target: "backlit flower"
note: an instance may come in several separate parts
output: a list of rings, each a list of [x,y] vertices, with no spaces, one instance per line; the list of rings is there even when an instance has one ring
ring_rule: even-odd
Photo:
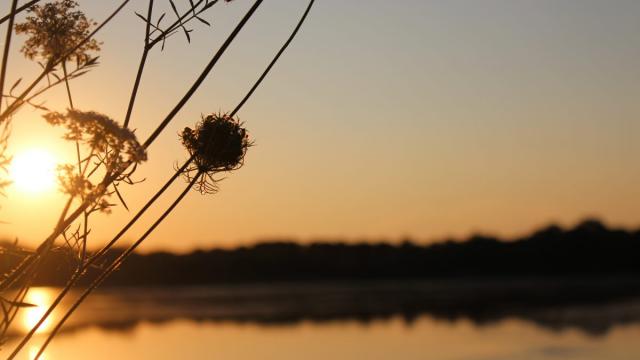
[[[226,114],[217,113],[206,116],[196,125],[195,129],[185,128],[180,135],[183,144],[193,158],[194,165],[186,169],[185,174],[190,181],[194,172],[199,173],[201,177],[195,185],[195,189],[203,193],[213,193],[217,190],[215,174],[219,172],[229,171],[237,169],[243,165],[244,157],[248,148],[251,144],[246,130],[239,121]]]
[[[89,40],[69,54],[67,54],[70,51],[89,35],[91,26],[96,25],[92,20],[88,20],[82,11],[76,10],[77,2],[72,0],[60,0],[41,5],[34,5],[27,11],[30,15],[26,17],[25,22],[15,25],[16,34],[26,34],[28,37],[21,50],[28,59],[34,59],[39,58],[49,62],[61,60],[74,60],[81,64],[90,60],[89,51],[100,51],[100,44],[94,39]],[[60,59],[66,55],[65,59]]]
[[[105,115],[91,111],[87,112],[69,109],[65,115],[57,112],[51,112],[44,115],[44,117],[50,124],[58,126],[66,126],[67,132],[63,137],[68,140],[78,141],[89,146],[94,154],[101,155],[106,163],[108,168],[112,169],[116,169],[117,165],[124,164],[128,162],[140,163],[147,159],[146,151],[139,143],[133,131],[127,128],[120,126],[117,122]]]

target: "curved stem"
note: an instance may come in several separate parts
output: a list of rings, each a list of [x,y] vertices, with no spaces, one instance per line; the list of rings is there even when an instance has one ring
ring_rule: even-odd
[[[124,260],[135,250],[176,207],[203,173],[198,172],[172,204],[168,208],[153,224],[143,235],[122,254],[106,269],[100,275],[82,294],[70,308],[56,325],[43,344],[34,359],[37,360],[42,354],[48,345],[66,321],[90,293],[98,287]],[[17,354],[19,350],[18,348],[9,356],[8,360],[12,360]]]
[[[0,291],[6,290],[28,273],[28,270],[35,261],[40,257],[42,253],[46,252],[57,236],[55,237],[49,236],[36,250],[33,254],[28,256],[15,268],[0,282]],[[54,232],[59,234],[63,230],[68,227],[70,223],[67,223],[63,221],[73,200],[71,196],[64,207]]]
[[[153,142],[193,95],[205,79],[240,31],[246,24],[258,8],[263,1],[264,0],[256,0],[253,5],[238,24],[210,61],[191,87],[174,108],[154,131],[144,143],[142,147],[146,148]]]
[[[10,14],[9,23],[7,29],[4,47],[2,59],[2,67],[0,71],[0,96],[4,95],[4,89],[6,73],[8,62],[8,58],[10,47],[13,30],[13,26],[15,18],[17,4],[18,0],[13,0],[11,6],[11,10]],[[0,98],[0,110],[2,106],[2,102]]]
[[[137,72],[132,91],[128,105],[127,110],[124,121],[123,127],[127,128],[130,121],[134,105],[137,95],[143,72],[146,62],[147,57],[150,49],[149,48],[150,25],[153,9],[153,0],[149,0],[149,5],[148,9],[146,26],[145,31],[144,46],[139,66]]]
[[[185,162],[163,186],[160,190],[156,192],[153,196],[119,232],[116,236],[97,253],[93,256],[75,272],[71,279],[67,283],[63,289],[39,320],[23,338],[14,351],[16,353],[20,351],[32,337],[39,328],[58,305],[83,274],[99,259],[129,230],[148,209],[169,187],[186,169],[194,159],[193,155],[189,160]]]
[[[150,49],[163,39],[163,37],[168,36],[167,34],[175,30],[178,25],[184,24],[183,20],[192,12],[186,12],[182,15],[169,26],[167,27],[165,31],[161,31],[161,34],[154,38],[153,40],[149,39],[149,43],[147,45]],[[191,7],[196,8],[205,0],[200,0]],[[147,20],[150,21],[150,17],[147,17]],[[154,27],[155,29],[159,29]]]
[[[287,40],[280,49],[269,65],[267,67],[251,89],[241,101],[229,116],[233,117],[251,96],[267,75],[278,60],[282,54],[287,48],[295,37],[303,24],[311,9],[313,5],[315,0],[310,0],[308,5],[297,25]]]
[[[66,61],[62,61],[62,65],[64,80],[70,108],[74,110],[74,106],[72,97],[69,83],[69,79],[66,66]]]
[[[8,14],[0,18],[0,24],[1,24],[10,19],[19,13],[30,8],[32,6],[38,3],[41,0],[32,0],[30,1],[14,10],[13,10]]]

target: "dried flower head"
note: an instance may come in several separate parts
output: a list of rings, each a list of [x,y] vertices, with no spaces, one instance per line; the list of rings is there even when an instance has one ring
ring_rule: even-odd
[[[69,109],[66,114],[51,112],[44,115],[45,120],[55,126],[61,125],[67,127],[67,132],[63,137],[68,140],[78,141],[89,146],[93,152],[107,165],[107,170],[116,170],[121,166],[130,162],[139,163],[147,159],[146,151],[138,141],[133,131],[127,128],[120,126],[117,122],[105,115],[90,111],[86,112]]]
[[[60,60],[64,56],[89,35],[91,26],[95,27],[96,23],[88,19],[82,11],[76,9],[78,2],[71,0],[60,0],[41,5],[34,5],[28,11],[31,15],[27,16],[25,22],[15,25],[16,34],[25,34],[29,36],[20,51],[29,59],[41,58],[48,62]],[[87,52],[100,50],[100,45],[95,39],[91,39],[66,56],[65,60],[74,60],[81,64],[91,59]]]
[[[186,127],[180,135],[182,143],[193,157],[194,167],[188,168],[185,173],[189,179],[191,173],[196,172],[202,173],[202,180],[198,182],[196,189],[202,193],[212,193],[216,190],[214,174],[218,172],[235,170],[242,166],[246,152],[251,143],[248,138],[248,134],[242,123],[227,114],[209,114],[199,122],[194,129]]]
[[[228,171],[233,170],[241,166],[247,149],[251,145],[248,139],[248,134],[239,121],[225,114],[212,114],[203,118],[193,130],[186,126],[181,135],[182,142],[191,155],[196,155],[194,160],[201,172],[224,171]]]

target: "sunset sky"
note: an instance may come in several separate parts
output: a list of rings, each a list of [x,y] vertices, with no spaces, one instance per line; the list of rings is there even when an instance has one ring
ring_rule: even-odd
[[[637,0],[546,0],[356,1],[318,0],[301,32],[259,90],[239,113],[256,145],[248,152],[245,166],[222,180],[219,194],[204,196],[193,191],[145,244],[142,251],[164,249],[177,251],[243,244],[269,239],[328,240],[400,240],[407,237],[426,242],[479,232],[511,237],[551,222],[570,225],[588,216],[596,216],[616,226],[640,227],[640,6]],[[145,183],[122,189],[133,212],[172,175],[174,164],[188,157],[177,138],[178,131],[197,122],[202,114],[233,109],[291,31],[307,4],[303,1],[266,0],[194,97],[149,150],[150,159],[137,174]],[[204,16],[214,26],[192,23],[191,45],[181,33],[169,38],[164,51],[152,50],[131,125],[143,140],[179,100],[252,1],[237,0],[218,4]],[[122,121],[140,56],[145,24],[133,12],[146,13],[146,1],[134,1],[96,37],[103,42],[99,67],[71,84],[77,109],[99,111]],[[65,198],[52,190],[30,194],[14,185],[0,201],[0,234],[34,245],[51,232]],[[24,107],[14,119],[9,151],[16,155],[34,148],[42,149],[61,162],[71,160],[76,147],[59,140],[61,132],[48,126],[37,111]],[[97,245],[110,238],[131,214],[120,207],[111,215],[93,217],[91,242]],[[9,86],[18,78],[32,79],[40,68],[17,52],[24,37],[17,36],[9,64]],[[186,185],[181,180],[125,239],[135,239]],[[100,22],[117,6],[117,1],[79,0],[87,15]],[[63,112],[67,105],[63,86],[43,97],[49,107]]]

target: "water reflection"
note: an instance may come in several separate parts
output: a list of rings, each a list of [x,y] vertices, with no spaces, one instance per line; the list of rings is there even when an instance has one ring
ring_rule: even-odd
[[[399,317],[366,325],[355,321],[323,323],[303,322],[288,326],[263,326],[249,323],[217,322],[198,323],[190,320],[178,319],[159,325],[143,322],[124,336],[120,333],[90,327],[77,332],[63,334],[53,342],[47,353],[49,359],[137,360],[202,359],[241,360],[293,360],[360,359],[375,360],[392,359],[413,360],[426,359],[449,360],[622,360],[637,359],[640,354],[640,346],[637,341],[640,331],[639,325],[617,327],[605,336],[594,338],[577,331],[549,332],[519,320],[504,320],[488,326],[478,326],[469,321],[444,322],[425,317],[418,318],[409,328]],[[20,360],[28,359],[25,354]]]
[[[54,289],[46,288],[32,288],[27,294],[25,298],[25,302],[36,306],[21,309],[18,315],[17,323],[21,324],[24,332],[27,332],[33,328],[40,320],[46,311],[48,307],[53,301],[56,294]],[[40,333],[48,331],[51,325],[51,318],[48,318],[41,324],[36,333]]]
[[[564,283],[560,286],[532,283],[420,282],[381,282],[369,283],[249,285],[160,289],[106,289],[95,293],[70,320],[46,354],[49,359],[167,359],[182,358],[205,359],[356,359],[421,359],[425,358],[467,360],[540,359],[621,359],[640,358],[640,298],[612,291],[591,293],[582,285]],[[23,313],[24,328],[36,321],[59,289],[36,288],[27,299],[42,306]],[[21,334],[16,333],[2,351],[9,350]],[[34,350],[43,339],[42,334],[34,339]],[[32,358],[26,350],[23,359]],[[53,325],[49,320],[43,331]]]
[[[603,336],[615,326],[640,323],[640,296],[610,290],[604,291],[592,280],[587,291],[584,283],[505,282],[453,281],[442,282],[407,281],[403,282],[371,282],[347,283],[249,285],[170,288],[120,288],[101,290],[88,298],[63,329],[67,331],[88,326],[96,326],[117,331],[126,331],[141,322],[162,323],[177,319],[189,319],[199,322],[228,322],[260,324],[264,326],[279,325],[291,325],[307,321],[325,323],[354,320],[363,324],[399,317],[409,326],[421,315],[453,323],[464,318],[479,326],[490,325],[505,319],[519,319],[553,331],[576,329],[593,336]],[[36,323],[59,290],[50,288],[34,288],[26,299],[39,307],[25,309],[21,315],[24,330]],[[53,321],[68,304],[63,302],[57,312],[52,315]],[[46,331],[53,324],[50,318],[39,331]],[[69,299],[75,298],[78,294],[71,292]],[[627,283],[626,291],[635,288]]]
[[[36,359],[37,355],[39,351],[39,347],[33,345],[28,347],[28,358],[29,360]],[[40,360],[45,360],[49,359],[49,358],[45,353],[38,358]]]

